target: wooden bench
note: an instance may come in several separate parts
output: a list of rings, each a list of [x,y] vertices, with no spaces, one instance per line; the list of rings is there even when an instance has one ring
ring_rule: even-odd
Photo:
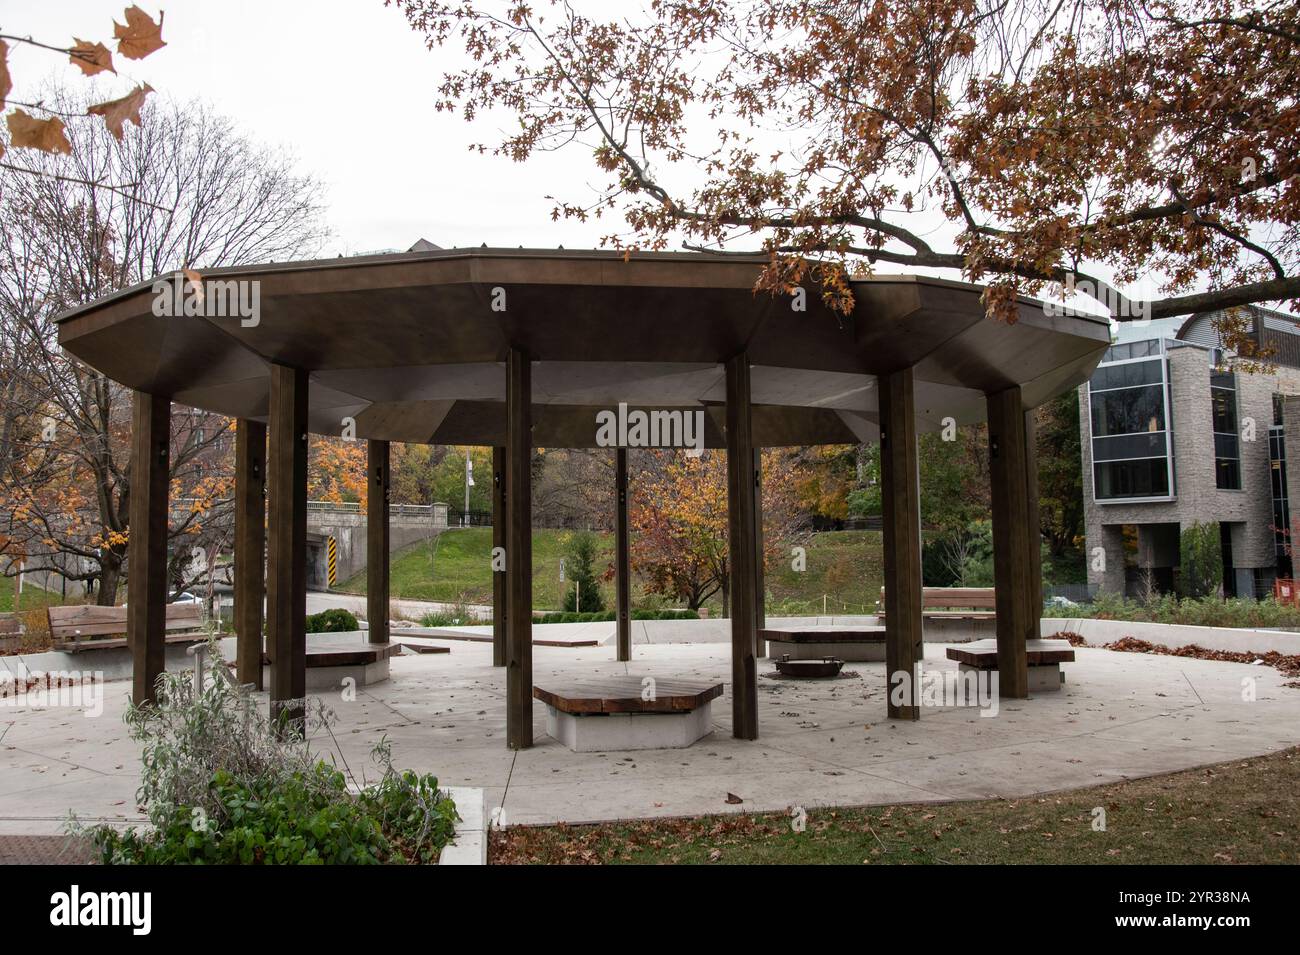
[[[830,656],[849,662],[885,661],[885,628],[881,626],[851,627],[844,626],[810,626],[799,628],[791,627],[759,630],[759,639],[777,645],[768,651],[771,657],[787,655],[794,660],[821,659]]]
[[[76,605],[72,606],[49,606],[46,612],[54,649],[72,653],[84,651],[127,647],[127,633],[128,607],[122,606]],[[167,604],[165,618],[165,642],[170,643],[194,643],[206,640],[206,634],[197,632],[202,625],[201,606],[195,603]]]
[[[924,619],[965,620],[992,620],[996,618],[995,588],[949,588],[927,587],[922,589],[922,614]],[[878,616],[885,616],[885,590],[882,586],[878,612]]]
[[[1028,690],[1041,692],[1059,690],[1064,682],[1064,675],[1060,664],[1075,661],[1074,649],[1067,640],[1038,639],[1026,641],[1026,653],[1028,669]],[[997,647],[996,640],[979,640],[960,646],[946,648],[947,659],[957,661],[961,670],[997,670]]]
[[[534,686],[533,696],[548,706],[547,733],[576,752],[595,752],[652,749],[684,748],[712,732],[711,701],[723,694],[723,684],[630,677],[616,677],[577,682],[553,683]]]
[[[389,678],[389,658],[401,653],[402,647],[399,643],[369,643],[353,634],[340,639],[338,635],[308,634],[306,650],[306,686],[309,691],[332,690],[338,688],[346,678],[354,680],[357,687],[381,682]],[[268,653],[263,652],[262,657],[264,685],[269,686],[271,661]]]

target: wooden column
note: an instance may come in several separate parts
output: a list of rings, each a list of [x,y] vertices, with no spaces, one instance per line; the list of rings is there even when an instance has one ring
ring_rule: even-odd
[[[1029,511],[1024,412],[1019,386],[987,396],[994,556],[996,627],[1000,696],[1021,699],[1028,695],[1027,685],[1026,640],[1029,629],[1029,612],[1032,566],[1038,556],[1030,557],[1027,526]]]
[[[767,658],[767,642],[758,637],[759,631],[765,628],[765,587],[762,488],[762,448],[755,447],[753,453],[754,467],[755,519],[754,527],[756,600],[755,601],[755,654],[757,658]]]
[[[236,427],[234,600],[237,647],[237,679],[240,684],[252,684],[259,690],[263,690],[263,670],[262,661],[265,588],[266,424],[248,419],[238,419]]]
[[[268,464],[269,536],[267,584],[268,598],[268,632],[267,649],[271,664],[271,715],[286,727],[303,728],[306,660],[305,637],[307,489],[307,414],[308,376],[304,370],[273,364],[271,370]]]
[[[493,631],[493,666],[504,667],[507,661],[506,644],[507,627],[506,588],[507,574],[504,564],[498,562],[498,556],[506,551],[506,453],[504,447],[493,447],[492,531]]]
[[[154,703],[157,679],[165,670],[165,630],[168,584],[167,556],[170,418],[170,398],[134,391],[128,555],[128,612],[127,635],[133,662],[132,700],[137,706]]]
[[[887,714],[891,718],[918,719],[920,714],[919,684],[916,678],[916,665],[923,661],[922,587],[919,480],[912,372],[910,368],[878,377],[880,429],[886,645],[886,668],[888,692]]]
[[[532,581],[531,538],[531,362],[528,352],[511,347],[507,359],[506,402],[507,410],[506,483],[507,742],[512,750],[532,747]]]
[[[391,535],[389,516],[390,475],[389,471],[390,450],[388,441],[370,440],[366,443],[369,478],[367,497],[367,595],[368,643],[387,643],[389,639],[390,563]]]
[[[1029,636],[1032,640],[1041,637],[1041,621],[1044,599],[1041,553],[1041,520],[1038,479],[1037,441],[1035,412],[1031,409],[1025,412],[1025,449],[1028,515],[1027,526],[1030,567]]]
[[[616,491],[615,495],[616,513],[616,587],[617,661],[629,661],[631,641],[630,630],[630,559],[627,449],[619,446],[616,450]]]
[[[733,734],[736,738],[751,740],[758,737],[755,643],[756,597],[755,562],[755,481],[750,396],[750,369],[747,356],[741,353],[726,363],[726,420],[730,586],[732,644]]]

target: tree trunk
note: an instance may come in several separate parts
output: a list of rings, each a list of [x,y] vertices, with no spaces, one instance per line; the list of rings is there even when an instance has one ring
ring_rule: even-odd
[[[98,578],[98,591],[96,597],[96,604],[100,606],[113,606],[122,574],[122,557],[107,551],[101,560],[101,568]]]
[[[722,602],[721,615],[724,618],[730,618],[729,583],[724,579],[720,589]]]

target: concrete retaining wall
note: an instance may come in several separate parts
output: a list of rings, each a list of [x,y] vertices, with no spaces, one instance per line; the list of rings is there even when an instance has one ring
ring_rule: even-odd
[[[1154,623],[1078,618],[1042,618],[1041,634],[1046,638],[1062,631],[1078,633],[1090,644],[1099,646],[1116,641],[1127,636],[1175,649],[1194,644],[1208,649],[1252,653],[1275,651],[1286,654],[1300,654],[1300,634],[1285,631],[1173,625]]]

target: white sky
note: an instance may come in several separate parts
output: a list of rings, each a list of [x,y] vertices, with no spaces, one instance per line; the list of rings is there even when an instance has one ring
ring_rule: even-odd
[[[334,235],[322,252],[332,254],[407,247],[421,236],[438,245],[502,245],[595,247],[610,226],[552,222],[546,195],[560,188],[581,197],[591,171],[575,155],[539,156],[525,166],[467,152],[471,142],[492,142],[494,129],[433,111],[434,92],[441,73],[439,53],[429,51],[398,10],[367,0],[165,0],[163,34],[168,46],[137,62],[114,55],[118,76],[102,85],[109,97],[123,94],[142,81],[176,101],[207,100],[259,142],[287,147],[297,157],[299,169],[326,183],[327,222]],[[70,44],[73,35],[114,48],[112,20],[124,21],[125,0],[0,0],[0,31],[56,45]],[[88,87],[79,70],[55,53],[12,44],[9,59],[15,87],[9,99],[21,100],[34,86],[55,76]],[[160,6],[150,0],[137,1],[155,20]]]

